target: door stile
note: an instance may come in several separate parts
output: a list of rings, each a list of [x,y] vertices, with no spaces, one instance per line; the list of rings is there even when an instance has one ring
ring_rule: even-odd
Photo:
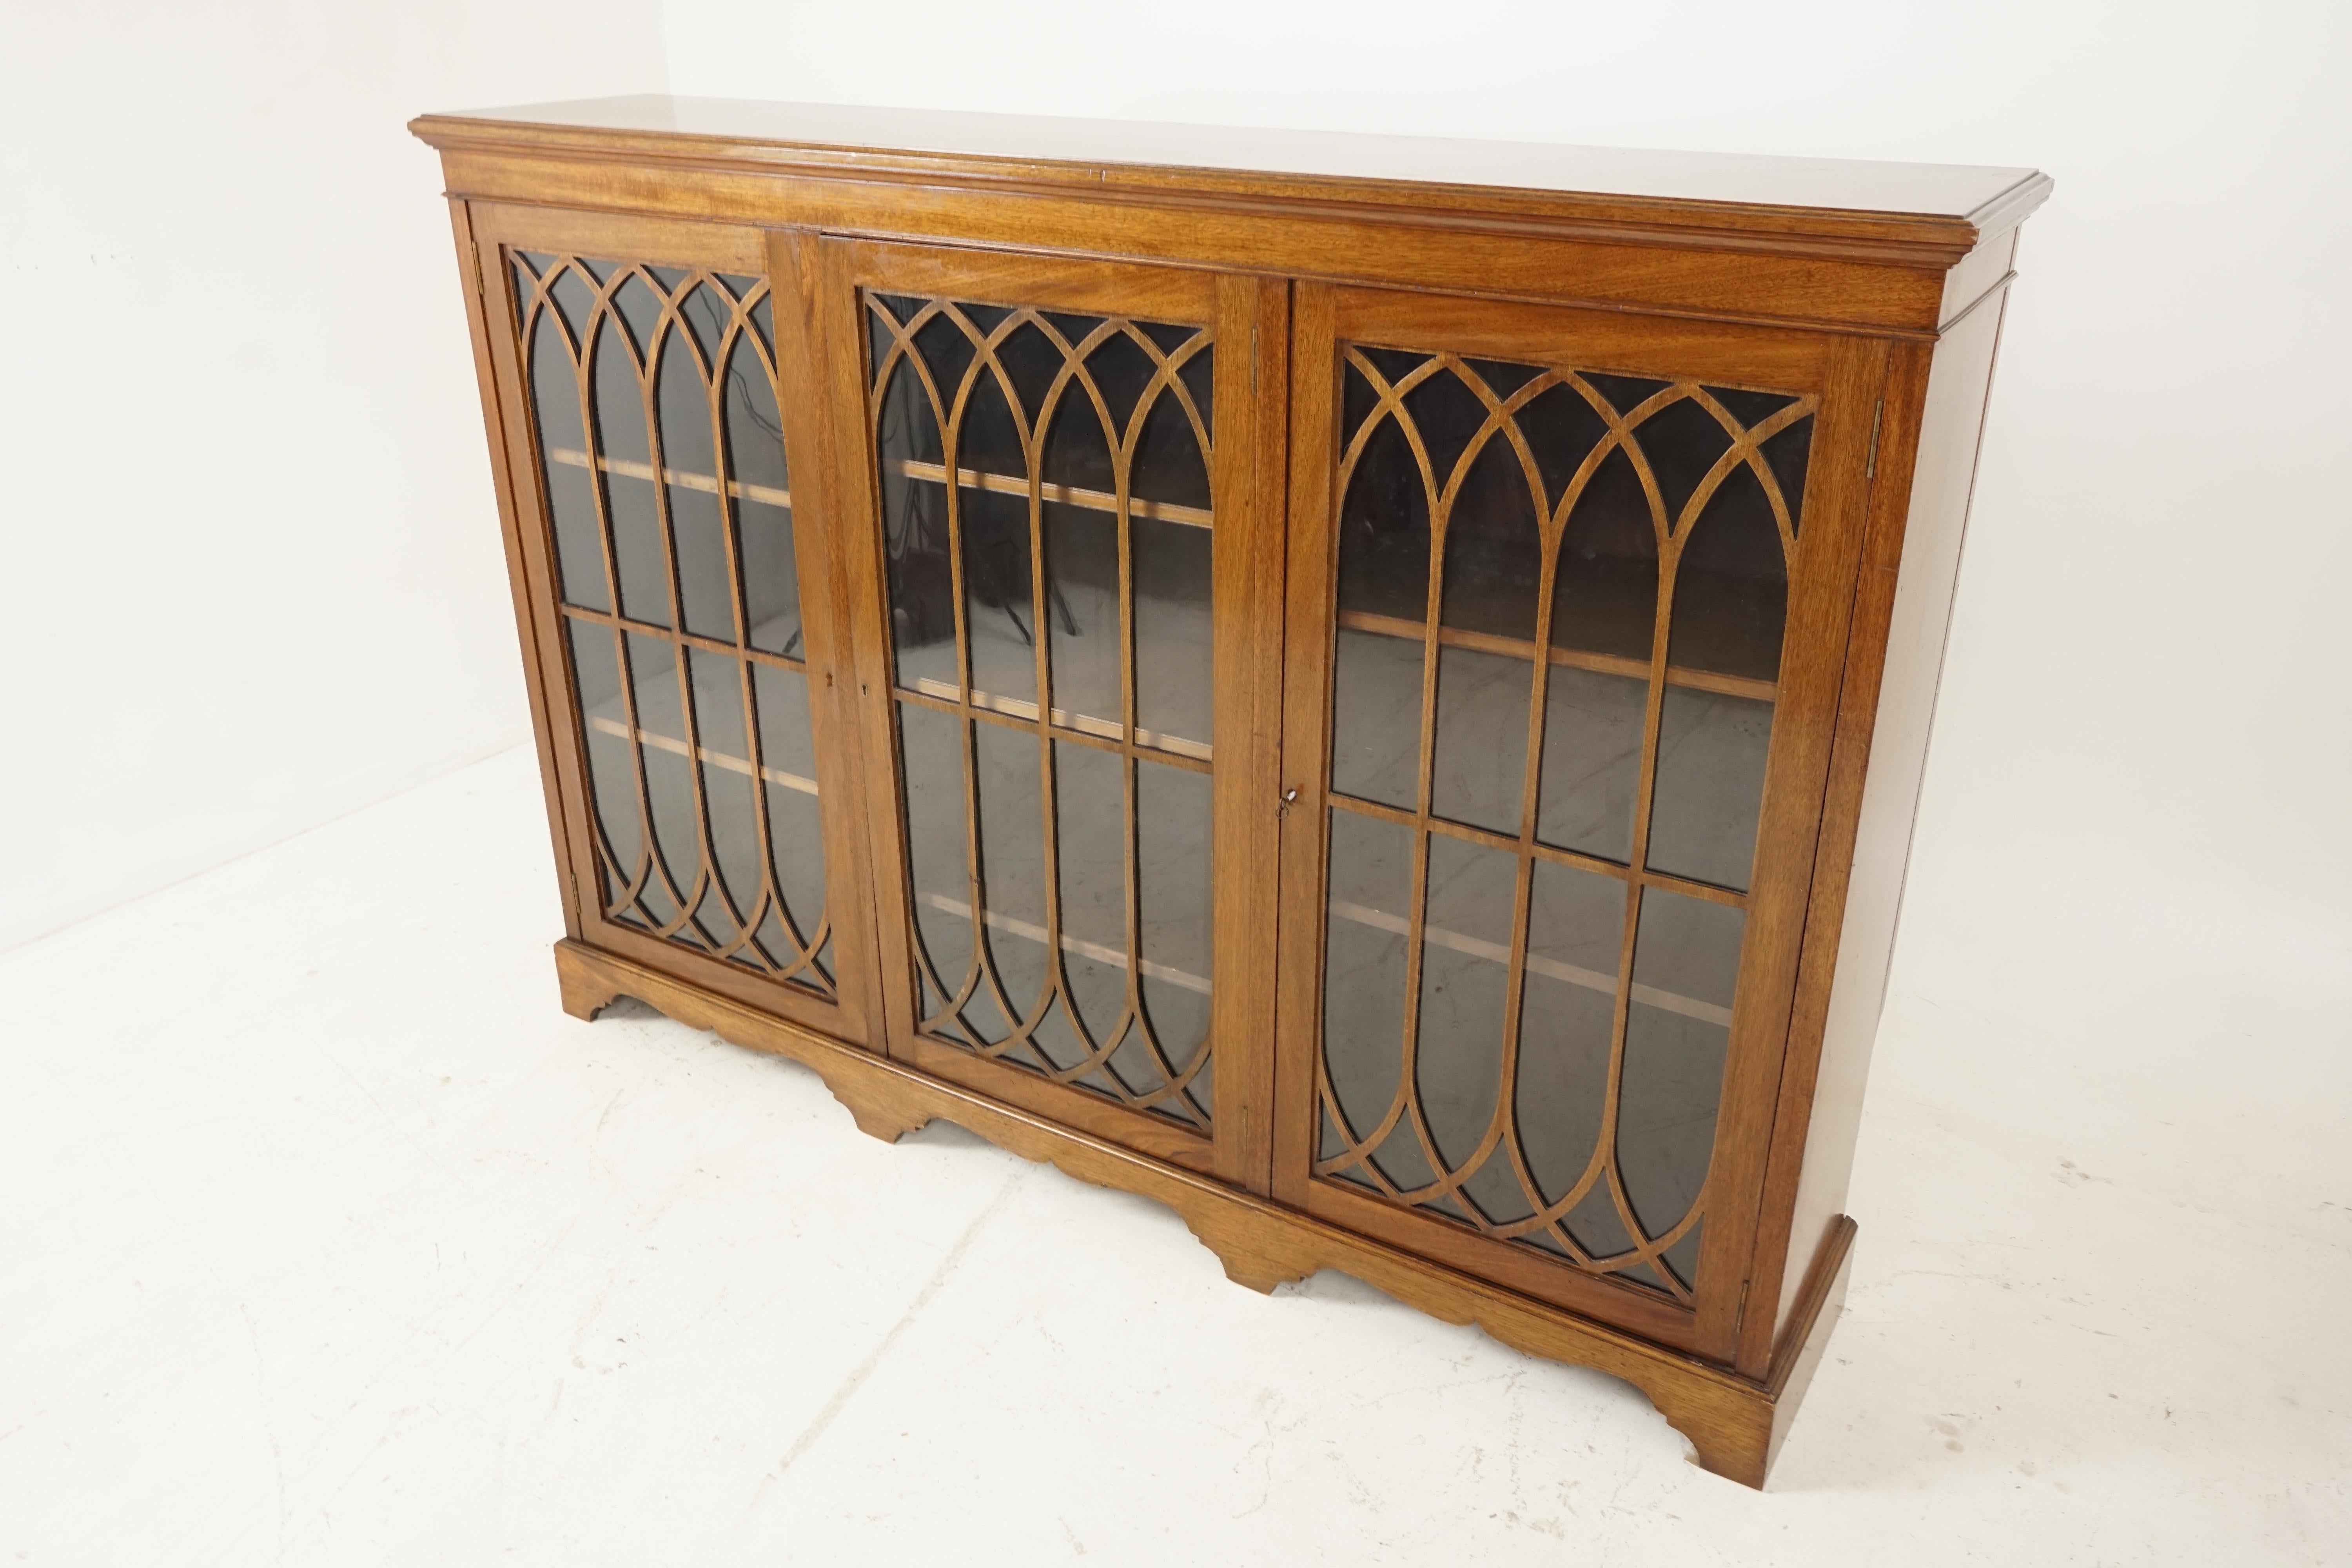
[[[1222,534],[1214,558],[1216,705],[1219,715],[1219,770],[1213,781],[1213,930],[1241,938],[1222,942],[1214,1022],[1220,1086],[1232,1084],[1233,1114],[1220,1114],[1215,1128],[1218,1174],[1262,1195],[1271,1191],[1276,1097],[1275,1026],[1278,957],[1281,726],[1289,321],[1289,287],[1282,280],[1228,273],[1218,279],[1216,331],[1223,353],[1217,365],[1216,405],[1223,413],[1213,479]]]
[[[489,449],[501,535],[519,637],[536,757],[554,841],[566,937],[575,941],[581,937],[583,915],[573,849],[578,838],[566,803],[550,693],[563,690],[562,683],[550,687],[545,658],[551,629],[543,624],[543,603],[552,603],[528,550],[517,475],[534,471],[514,468],[513,427],[520,416],[509,356],[500,352],[518,340],[510,291],[488,288],[494,267],[482,263],[469,203],[453,196],[449,203],[463,282],[468,330]]]
[[[865,361],[852,247],[837,238],[824,236],[793,252],[795,265],[814,278],[809,294],[809,342],[821,384],[829,493],[835,508],[835,564],[846,609],[844,624],[852,689],[842,693],[853,710],[858,753],[871,761],[864,796],[865,842],[884,1049],[892,1058],[912,1064],[916,1058],[914,965],[911,932],[894,907],[903,896],[906,830],[896,777],[896,734],[890,707],[890,623],[878,495],[871,471]]]
[[[1785,1058],[1823,795],[1844,668],[1848,628],[1867,517],[1869,447],[1887,367],[1888,344],[1883,340],[1839,336],[1831,342],[1803,505],[1804,526],[1789,575],[1790,597],[1780,685],[1759,828],[1754,878],[1707,1199],[1711,1219],[1726,1205],[1702,1242],[1701,1277],[1722,1283],[1699,1296],[1697,1349],[1715,1360],[1733,1360],[1759,1223],[1759,1205],[1782,1061]]]
[[[504,420],[504,466],[510,479],[517,527],[536,662],[530,683],[548,721],[546,753],[557,776],[559,805],[551,816],[569,862],[562,867],[569,938],[580,941],[601,924],[600,872],[596,863],[582,738],[571,715],[572,683],[563,639],[551,543],[552,525],[540,477],[535,421],[522,363],[521,320],[507,273],[507,239],[493,227],[486,234],[476,228],[477,281],[491,327],[491,351]]]
[[[1275,1043],[1276,1099],[1272,1196],[1302,1211],[1307,1206],[1319,1113],[1319,1029],[1324,914],[1330,638],[1328,627],[1334,562],[1329,542],[1339,370],[1335,351],[1333,286],[1302,279],[1292,294],[1290,451],[1286,562],[1282,724],[1278,1014]]]
[[[838,804],[824,815],[828,876],[828,900],[839,900],[835,919],[858,935],[857,951],[879,955],[866,805],[872,772],[854,697],[856,662],[848,555],[851,541],[860,536],[843,510],[845,485],[828,411],[835,395],[823,316],[819,241],[811,230],[770,230],[767,264],[775,334],[780,411],[788,445],[800,459],[793,468],[797,516],[812,524],[794,529],[794,548],[803,590],[802,612],[810,630],[812,707],[823,797]],[[877,1026],[884,1014],[880,963],[871,955],[856,973],[837,975],[843,1007],[861,1043],[884,1050]]]

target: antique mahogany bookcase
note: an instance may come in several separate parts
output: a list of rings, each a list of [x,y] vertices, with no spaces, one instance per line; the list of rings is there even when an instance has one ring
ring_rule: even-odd
[[[891,1140],[937,1116],[1076,1175],[1170,1204],[1239,1281],[1263,1290],[1328,1266],[1532,1352],[1601,1368],[1643,1389],[1715,1471],[1759,1485],[1840,1308],[1854,1227],[1843,1210],[2017,227],[2051,188],[2031,170],[1823,163],[641,98],[419,119],[444,162],[567,915],[556,954],[564,1006],[584,1019],[622,995],[814,1068],[866,1131]]]

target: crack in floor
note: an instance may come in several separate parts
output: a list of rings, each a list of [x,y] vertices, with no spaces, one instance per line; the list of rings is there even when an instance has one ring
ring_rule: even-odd
[[[890,1330],[861,1363],[841,1383],[790,1448],[770,1478],[771,1484],[792,1468],[823,1436],[957,1269],[977,1237],[1004,1206],[1031,1173],[1027,1167],[1013,1173],[987,1206],[971,1222]]]

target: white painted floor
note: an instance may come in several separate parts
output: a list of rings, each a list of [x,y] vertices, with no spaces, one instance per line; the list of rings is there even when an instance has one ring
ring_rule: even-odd
[[[2117,1146],[2118,1170],[1974,1109],[1953,1058],[1983,1023],[1897,987],[1856,1180],[1863,1234],[1849,1310],[1767,1494],[1707,1477],[1640,1397],[1599,1375],[1533,1362],[1328,1274],[1269,1300],[1233,1286],[1171,1214],[1032,1167],[940,1125],[891,1148],[860,1135],[812,1075],[636,1011],[583,1026],[560,1013],[547,943],[559,931],[534,763],[520,751],[0,958],[0,1563],[2289,1563],[2352,1561],[2351,1221],[2343,1193],[2265,1183],[2261,1128],[2197,1154],[2222,1173],[2170,1188],[2162,1142]]]

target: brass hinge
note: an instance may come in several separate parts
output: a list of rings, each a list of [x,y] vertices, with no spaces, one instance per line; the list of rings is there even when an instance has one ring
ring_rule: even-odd
[[[1879,444],[1880,429],[1884,408],[1884,400],[1880,399],[1874,406],[1868,455],[1865,469],[1865,479],[1874,478],[1875,461]]]

